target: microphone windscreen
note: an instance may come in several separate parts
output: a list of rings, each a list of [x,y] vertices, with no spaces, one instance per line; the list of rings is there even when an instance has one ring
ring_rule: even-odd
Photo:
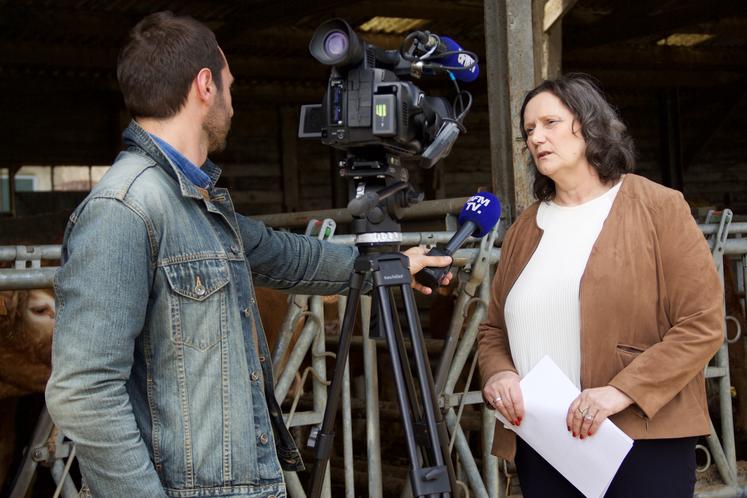
[[[472,56],[466,53],[455,53],[441,58],[441,63],[446,66],[455,67],[472,67],[464,70],[452,71],[455,78],[461,81],[469,83],[475,81],[479,75],[479,68]],[[439,36],[440,40],[448,51],[463,51],[462,47],[452,39],[446,36]]]
[[[470,221],[474,223],[477,227],[472,235],[475,237],[482,237],[492,230],[500,218],[501,212],[501,205],[499,199],[489,192],[483,192],[474,195],[468,199],[460,212],[458,221],[461,226]]]

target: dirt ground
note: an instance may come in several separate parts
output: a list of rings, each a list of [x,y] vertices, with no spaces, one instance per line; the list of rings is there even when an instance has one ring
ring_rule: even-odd
[[[724,485],[715,464],[712,463],[706,471],[697,473],[696,475],[697,479],[695,489],[696,492],[708,491],[716,489]],[[747,461],[740,461],[737,462],[737,479],[739,483],[747,482]]]

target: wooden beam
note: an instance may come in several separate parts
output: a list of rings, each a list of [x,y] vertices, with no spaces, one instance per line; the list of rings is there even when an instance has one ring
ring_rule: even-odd
[[[552,27],[575,5],[577,0],[547,0],[544,7],[543,30],[545,33],[549,32]]]
[[[84,46],[77,44],[54,44],[32,41],[1,41],[0,46],[0,66],[4,67],[17,66],[27,66],[48,68],[52,69],[56,68],[76,70],[81,69],[113,70],[116,65],[118,49],[112,47]]]
[[[682,87],[697,87],[707,89],[736,83],[743,80],[744,74],[739,72],[729,71],[719,71],[699,72],[685,69],[677,70],[647,69],[632,70],[622,69],[600,69],[592,65],[565,64],[564,71],[576,71],[588,73],[598,79],[602,87],[606,90],[618,88],[628,88],[635,87],[640,90],[646,88],[667,88],[675,86]]]
[[[549,30],[543,35],[542,58],[542,79],[554,79],[559,77],[562,73],[562,66],[563,62],[562,53],[562,22],[557,22],[551,26]]]
[[[231,193],[232,200],[235,205],[270,204],[280,204],[282,201],[282,193],[277,191],[259,191],[255,190],[251,191],[247,190],[239,191],[234,190]]]
[[[589,26],[579,27],[571,31],[567,39],[568,45],[574,48],[599,46],[646,36],[662,36],[670,34],[675,30],[718,19],[731,16],[739,16],[744,10],[744,0],[722,0],[715,2],[704,2],[700,0],[682,0],[678,2],[669,3],[674,7],[663,12],[655,13],[650,13],[651,6],[645,15],[638,9],[627,9],[629,2],[625,2],[626,7],[614,10],[601,20]]]
[[[577,0],[534,0],[533,4],[535,55],[535,70],[540,79],[552,79],[560,76],[562,63],[562,18],[575,4]]]
[[[543,69],[544,61],[543,52],[545,35],[542,28],[543,24],[544,9],[546,0],[531,0],[532,30],[532,42],[534,57],[534,67],[535,83],[545,78],[547,73]]]
[[[0,67],[17,67],[22,68],[31,67],[50,72],[54,71],[73,72],[80,71],[106,73],[114,75],[117,61],[118,49],[59,44],[51,45],[38,42],[1,42],[0,47]],[[304,57],[288,56],[272,57],[254,53],[248,54],[227,52],[227,58],[233,73],[238,78],[258,78],[273,80],[325,79],[330,69],[322,65],[310,56]],[[58,76],[52,72],[52,76]]]
[[[473,20],[479,23],[482,18],[482,6],[478,3],[465,4],[441,0],[410,0],[406,2],[395,0],[373,1],[368,0],[355,2],[348,0],[319,0],[312,2],[279,2],[292,4],[279,9],[278,0],[267,0],[246,5],[242,11],[231,16],[231,21],[215,30],[219,43],[229,46],[235,43],[242,43],[241,39],[258,28],[265,28],[278,25],[295,23],[299,19],[312,16],[341,17],[353,23],[353,28],[359,22],[371,17],[378,16],[428,19]]]
[[[659,45],[649,46],[615,47],[600,47],[572,50],[565,52],[565,62],[571,65],[593,66],[599,68],[652,69],[689,69],[698,68],[702,71],[718,69],[741,71],[747,70],[747,51],[738,48],[726,47],[676,47]]]
[[[342,16],[370,17],[379,16],[435,20],[447,20],[452,21],[475,20],[479,22],[483,16],[483,8],[479,2],[465,3],[451,1],[421,0],[409,0],[405,2],[397,0],[387,0],[377,1],[367,0],[353,3],[347,2],[345,6],[338,9],[335,13]]]
[[[0,18],[0,29],[5,33],[13,33],[18,31],[19,26],[27,26],[36,33],[43,35],[53,34],[62,38],[95,39],[116,45],[143,14],[132,9],[128,9],[124,12],[98,11],[91,9],[67,8],[58,6],[63,2],[56,2],[51,5],[33,7],[24,2],[6,2],[3,6]]]
[[[304,17],[327,12],[332,12],[337,8],[349,4],[349,0],[318,0],[311,2],[304,1],[263,0],[252,2],[244,2],[241,9],[230,16],[230,22],[226,22],[221,26],[214,30],[219,43],[228,47],[245,34],[261,28],[267,28],[283,24],[291,24]]]

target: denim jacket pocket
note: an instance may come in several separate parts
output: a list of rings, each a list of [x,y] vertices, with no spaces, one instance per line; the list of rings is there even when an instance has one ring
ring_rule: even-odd
[[[229,281],[228,270],[224,261],[219,259],[204,259],[167,265],[163,267],[171,291],[169,295],[172,323],[172,339],[175,343],[200,351],[206,351],[219,342],[227,331],[227,319],[226,286]]]

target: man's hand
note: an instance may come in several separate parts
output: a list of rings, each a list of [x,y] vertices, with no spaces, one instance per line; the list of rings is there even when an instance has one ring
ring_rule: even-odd
[[[408,249],[402,253],[409,258],[410,266],[410,274],[414,275],[427,266],[434,267],[445,267],[451,264],[452,260],[451,256],[426,256],[426,249],[420,246],[416,246]],[[422,285],[413,279],[412,282],[412,288],[426,295],[430,295],[432,291],[431,289]],[[450,283],[452,276],[451,272],[448,272],[441,281],[441,285],[446,286]]]

